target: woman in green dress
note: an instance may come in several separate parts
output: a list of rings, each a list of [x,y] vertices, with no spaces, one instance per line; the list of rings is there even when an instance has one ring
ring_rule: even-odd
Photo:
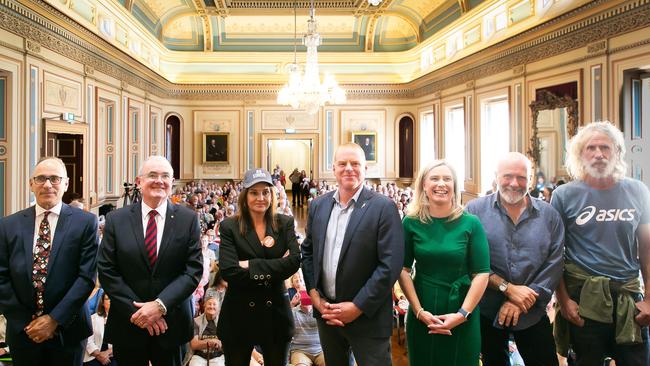
[[[446,161],[435,161],[420,172],[415,185],[415,195],[403,223],[405,238],[405,259],[399,282],[410,304],[406,327],[410,366],[444,365],[473,366],[479,364],[480,342],[480,332],[479,315],[472,316],[487,286],[490,267],[488,243],[482,226],[475,216],[464,212],[459,202],[459,192],[455,171]],[[415,260],[415,276],[410,275]]]

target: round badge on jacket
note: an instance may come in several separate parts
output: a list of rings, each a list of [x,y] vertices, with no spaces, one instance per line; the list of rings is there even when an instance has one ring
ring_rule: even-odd
[[[269,236],[266,236],[262,241],[262,245],[265,247],[270,248],[274,246],[275,245],[275,241],[273,237]]]

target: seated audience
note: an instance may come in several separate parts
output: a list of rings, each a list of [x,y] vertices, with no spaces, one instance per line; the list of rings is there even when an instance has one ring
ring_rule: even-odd
[[[9,347],[6,342],[6,319],[3,314],[0,314],[0,359],[5,359],[10,358]]]
[[[205,299],[212,297],[217,298],[219,307],[221,310],[221,305],[223,302],[227,288],[227,282],[223,278],[219,269],[216,270],[214,279],[210,286],[205,293]]]
[[[320,366],[324,366],[325,362],[319,337],[316,319],[313,316],[311,299],[306,291],[302,290],[297,294],[300,298],[300,306],[292,309],[295,325],[295,333],[290,345],[290,363],[295,366],[309,366],[313,365]]]
[[[301,271],[300,270],[294,274],[291,278],[291,287],[289,287],[287,291],[290,302],[291,307],[297,307],[300,303],[300,291],[306,290]]]
[[[217,337],[216,325],[219,313],[219,304],[217,299],[213,297],[208,297],[205,301],[204,305],[205,309],[203,314],[194,319],[194,336],[190,343],[190,348],[193,353],[189,361],[189,366],[203,366],[207,365],[224,366],[224,360],[221,342]]]
[[[104,342],[104,329],[110,307],[110,300],[107,294],[102,292],[101,301],[97,303],[96,312],[91,317],[91,321],[93,330],[93,334],[87,339],[84,358],[84,366],[90,366],[109,365],[113,366],[117,365],[116,361],[113,358],[113,354],[112,345]]]

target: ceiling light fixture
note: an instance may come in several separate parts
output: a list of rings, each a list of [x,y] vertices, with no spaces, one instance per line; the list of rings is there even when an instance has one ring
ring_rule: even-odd
[[[296,59],[296,49],[297,29],[296,3],[294,0],[294,60],[292,64],[287,65],[289,76],[289,80],[278,93],[277,100],[278,104],[285,105],[290,105],[295,109],[304,109],[310,114],[314,114],[318,112],[319,108],[327,104],[343,104],[346,100],[345,90],[339,87],[334,77],[330,74],[326,73],[322,84],[320,78],[317,52],[317,48],[321,43],[320,35],[316,32],[317,24],[315,18],[315,13],[314,0],[311,1],[310,18],[308,21],[308,33],[303,36],[303,43],[307,48],[306,62],[304,66],[304,74]]]
[[[368,3],[373,6],[375,6],[379,5],[382,1],[383,0],[368,0]]]

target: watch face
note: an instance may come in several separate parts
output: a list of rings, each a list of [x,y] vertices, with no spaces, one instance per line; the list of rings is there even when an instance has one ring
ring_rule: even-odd
[[[499,285],[499,290],[502,292],[506,291],[506,290],[508,286],[508,284],[504,282]]]

